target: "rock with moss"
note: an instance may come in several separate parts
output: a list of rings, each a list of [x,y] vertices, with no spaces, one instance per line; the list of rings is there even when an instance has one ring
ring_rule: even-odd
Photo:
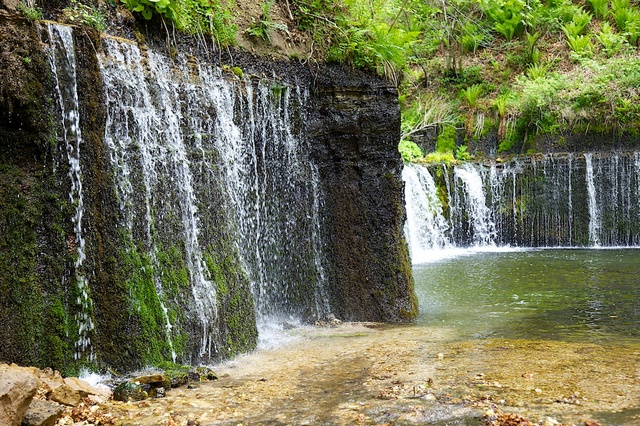
[[[117,401],[129,402],[130,401],[138,401],[143,400],[148,398],[149,396],[148,392],[144,390],[144,385],[130,381],[126,381],[121,383],[114,389],[113,394],[113,399]]]

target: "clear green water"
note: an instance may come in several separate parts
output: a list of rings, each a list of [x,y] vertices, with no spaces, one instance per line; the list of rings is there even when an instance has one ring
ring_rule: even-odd
[[[639,343],[640,339],[640,249],[592,249],[554,250],[545,249],[524,251],[475,253],[413,267],[421,314],[419,324],[454,327],[463,338],[484,338],[488,337],[507,338],[548,339],[609,344]]]

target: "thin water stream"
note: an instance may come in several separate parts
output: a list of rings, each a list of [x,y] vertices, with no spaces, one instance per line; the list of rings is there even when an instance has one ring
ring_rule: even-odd
[[[480,425],[483,414],[489,409],[518,414],[540,424],[549,423],[548,417],[565,424],[581,424],[590,418],[604,425],[632,425],[640,423],[640,290],[636,287],[640,266],[635,260],[640,253],[637,249],[616,250],[533,250],[477,252],[416,266],[414,270],[422,314],[415,325],[343,324],[336,327],[301,327],[288,332],[289,344],[280,348],[258,351],[217,366],[221,380],[201,384],[195,389],[174,389],[166,398],[136,403],[114,403],[113,409],[132,425],[162,424],[171,418],[179,425],[192,420],[201,425],[262,424],[276,425],[417,424],[446,425]]]

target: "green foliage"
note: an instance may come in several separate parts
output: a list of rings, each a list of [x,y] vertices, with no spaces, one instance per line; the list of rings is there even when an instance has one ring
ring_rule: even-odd
[[[615,14],[615,20],[619,30],[627,36],[628,40],[631,45],[637,45],[638,39],[640,35],[640,10],[634,7],[630,7],[625,9],[619,9]]]
[[[456,160],[452,152],[453,151],[440,152],[436,151],[428,154],[423,161],[427,163],[444,164],[450,165],[451,164],[456,164]]]
[[[562,29],[568,37],[576,37],[583,34],[592,19],[592,15],[588,12],[581,9],[573,16],[571,21],[562,26]]]
[[[626,41],[625,37],[619,33],[615,33],[612,28],[608,22],[602,22],[600,29],[600,33],[595,36],[599,40],[603,47],[604,51],[607,56],[611,56],[618,52],[624,45]]]
[[[140,13],[146,20],[150,20],[155,12],[156,13],[167,18],[171,21],[178,22],[178,17],[175,8],[176,7],[175,0],[121,0],[130,11]]]
[[[396,70],[404,67],[410,46],[417,36],[417,32],[408,32],[401,28],[393,27],[383,22],[374,23],[368,22],[363,25],[341,23],[345,27],[337,36],[337,43],[329,49],[329,61],[347,62],[358,68],[376,70],[379,74],[393,77]]]
[[[533,80],[540,79],[538,78],[543,78],[547,73],[548,68],[548,64],[540,65],[542,64],[531,64],[527,69],[526,73],[529,78]]]
[[[442,125],[453,125],[457,120],[456,110],[457,104],[438,94],[426,93],[416,98],[410,106],[402,109],[402,123],[401,127],[402,133],[401,139],[407,139],[412,135],[428,128],[436,127]]]
[[[242,79],[244,75],[243,71],[240,67],[234,66],[232,69],[233,74],[237,76],[238,78]]]
[[[89,26],[101,32],[105,31],[107,26],[105,16],[103,12],[95,7],[86,5],[76,0],[71,0],[71,7],[65,8],[62,12],[68,20],[72,22]]]
[[[443,126],[441,132],[437,138],[436,147],[436,152],[441,153],[448,153],[453,154],[456,148],[457,135],[457,131],[455,127],[451,126]]]
[[[498,113],[499,117],[505,117],[507,110],[508,103],[510,95],[508,92],[507,94],[503,94],[497,97],[494,102],[493,104],[496,109]]]
[[[507,41],[511,41],[514,37],[519,36],[530,23],[533,9],[529,3],[523,0],[480,0],[481,6],[483,10],[490,18],[493,22],[493,29],[502,35]],[[535,1],[530,3],[536,3]]]
[[[468,161],[472,159],[472,155],[468,152],[468,147],[465,145],[461,145],[457,147],[455,154],[455,158],[459,161]]]
[[[43,13],[41,9],[37,7],[30,7],[25,4],[22,1],[17,4],[17,10],[30,21],[35,22],[43,19]]]
[[[591,35],[580,35],[575,37],[571,36],[567,36],[567,42],[571,49],[574,55],[574,59],[579,60],[583,58],[588,58],[592,56],[593,52],[593,46],[591,40]]]
[[[237,28],[233,22],[229,10],[223,8],[217,0],[120,0],[130,11],[140,14],[144,19],[150,20],[155,14],[172,22],[177,29],[190,33],[205,33],[213,35],[220,44],[226,45],[234,42]]]
[[[289,34],[289,30],[285,24],[273,22],[271,19],[271,9],[274,3],[274,0],[269,0],[261,4],[261,14],[258,20],[252,19],[253,23],[245,32],[250,35],[261,39],[265,41],[271,42],[271,32],[275,30],[281,31],[284,33]]]
[[[466,88],[461,91],[461,94],[471,109],[476,109],[477,105],[478,98],[483,91],[483,86],[479,84],[475,84]]]
[[[424,155],[422,151],[418,145],[411,141],[404,138],[400,143],[398,147],[400,153],[404,162],[416,162],[423,159]]]
[[[525,33],[526,37],[527,50],[528,54],[528,64],[536,64],[539,62],[541,53],[536,47],[537,43],[541,37],[541,33],[539,31],[532,34],[528,32]]]
[[[483,32],[481,31],[480,27],[472,22],[466,22],[462,27],[462,34],[460,38],[460,43],[463,49],[467,52],[471,52],[475,53],[477,49],[481,46],[486,39],[487,38]]]
[[[588,0],[589,3],[594,13],[595,17],[602,20],[607,18],[609,13],[609,0]]]

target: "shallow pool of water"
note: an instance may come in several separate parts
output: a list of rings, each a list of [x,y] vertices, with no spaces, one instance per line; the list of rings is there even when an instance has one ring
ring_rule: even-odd
[[[542,339],[619,344],[627,342],[636,343],[640,340],[640,249],[572,250],[546,250],[483,252],[415,266],[414,274],[420,306],[419,324],[454,326],[463,337],[485,337]]]
[[[261,349],[214,367],[222,379],[198,385],[195,389],[173,389],[164,398],[134,403],[111,403],[110,409],[119,416],[123,425],[338,425],[482,425],[481,417],[488,411],[518,414],[538,424],[584,424],[585,420],[595,420],[604,425],[640,425],[640,261],[640,250],[501,250],[497,252],[477,252],[414,267],[417,291],[422,311],[415,325],[345,324],[329,327],[298,327],[286,331],[286,345]]]

